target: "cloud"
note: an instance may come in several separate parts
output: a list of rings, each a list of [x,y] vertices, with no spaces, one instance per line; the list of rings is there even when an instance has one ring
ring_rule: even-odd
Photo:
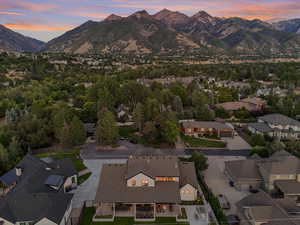
[[[8,23],[3,25],[9,28],[9,29],[20,30],[38,31],[65,31],[70,30],[75,27],[71,26],[55,26],[49,25],[31,24],[13,23]]]
[[[36,11],[47,11],[59,8],[59,6],[58,5],[50,4],[45,4],[35,3],[28,1],[20,0],[16,1],[12,0],[8,1],[9,0],[1,0],[0,7],[0,9],[10,9],[15,10],[15,9],[19,10]]]
[[[6,15],[17,16],[21,16],[25,14],[21,13],[13,12],[5,11],[0,11],[0,15]]]

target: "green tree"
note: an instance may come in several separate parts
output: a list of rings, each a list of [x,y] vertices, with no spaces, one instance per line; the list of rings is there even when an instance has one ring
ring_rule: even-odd
[[[259,134],[254,134],[256,135],[252,135],[251,140],[251,145],[254,146],[265,146],[266,144],[266,142],[264,136]]]
[[[16,161],[21,154],[22,149],[20,144],[16,137],[13,137],[10,143],[8,148],[9,160],[12,161]]]
[[[117,126],[115,117],[113,113],[106,109],[103,109],[100,115],[102,115],[101,116],[98,121],[97,125],[96,134],[96,139],[99,144],[105,145],[109,145],[116,144],[119,134],[118,128]]]
[[[136,127],[139,131],[140,132],[142,132],[145,120],[144,113],[143,105],[140,103],[138,103],[135,108],[133,112],[133,119],[135,123]]]
[[[175,143],[176,142],[179,135],[180,135],[180,131],[178,125],[175,123],[171,121],[167,121],[163,124],[162,131],[162,136],[163,136],[165,141],[171,144]]]
[[[181,98],[179,96],[175,96],[173,100],[173,109],[177,114],[180,118],[184,113],[183,104]]]
[[[3,145],[0,144],[0,169],[4,170],[5,169],[7,168],[8,164],[8,160],[9,158],[7,150],[5,149]]]
[[[208,164],[207,161],[208,161],[207,157],[205,157],[202,153],[194,151],[192,154],[191,159],[195,164],[196,169],[200,171],[203,171],[207,169],[208,168]]]

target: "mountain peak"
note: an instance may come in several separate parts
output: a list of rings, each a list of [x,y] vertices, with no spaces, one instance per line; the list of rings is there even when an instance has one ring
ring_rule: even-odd
[[[189,17],[182,13],[176,11],[176,12],[168,10],[169,9],[163,9],[154,15],[154,18],[158,20],[162,21],[166,24],[171,26],[174,25],[182,24],[186,23],[189,18]]]
[[[142,11],[138,11],[134,13],[131,15],[129,16],[131,17],[135,17],[139,19],[142,18],[149,18],[152,16],[145,10],[140,10]]]
[[[204,11],[199,11],[199,12],[192,16],[192,18],[196,19],[201,22],[205,23],[209,23],[210,22],[215,21],[216,18],[211,16],[211,15]]]
[[[105,21],[114,21],[122,19],[122,17],[115,14],[112,14],[106,18]]]

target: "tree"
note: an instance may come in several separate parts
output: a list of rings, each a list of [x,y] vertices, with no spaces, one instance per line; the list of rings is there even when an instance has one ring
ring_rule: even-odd
[[[133,112],[133,119],[135,122],[136,128],[140,131],[138,132],[142,132],[143,126],[145,121],[144,114],[143,105],[140,103],[138,103],[135,108]]]
[[[177,114],[180,118],[184,113],[183,104],[181,98],[179,96],[175,96],[173,102],[173,109]]]
[[[195,164],[196,170],[203,171],[207,169],[208,168],[207,157],[205,157],[202,153],[194,151],[192,154],[191,159]]]
[[[9,159],[7,151],[4,147],[4,146],[0,144],[0,169],[4,170],[7,166],[8,164],[8,159]]]
[[[101,116],[98,121],[96,131],[96,139],[99,144],[106,145],[116,144],[118,137],[119,134],[117,125],[115,117],[113,113],[106,109],[103,109],[100,114]]]
[[[270,151],[270,155],[278,151],[284,150],[285,146],[284,145],[279,139],[275,138],[270,144],[269,151]]]
[[[251,145],[256,146],[265,146],[266,144],[266,142],[264,136],[259,134],[256,134],[252,136],[251,139]]]
[[[73,146],[80,145],[84,143],[86,139],[86,133],[83,122],[76,116],[74,116],[71,122],[70,127],[71,133],[70,137],[71,141],[70,141]]]
[[[22,149],[20,144],[15,136],[14,136],[11,141],[8,148],[9,159],[10,161],[14,161],[18,159],[18,158],[21,154]]]
[[[162,131],[162,136],[163,136],[165,141],[172,144],[176,142],[179,135],[180,135],[180,131],[179,128],[176,123],[175,123],[171,121],[167,121],[163,124]]]

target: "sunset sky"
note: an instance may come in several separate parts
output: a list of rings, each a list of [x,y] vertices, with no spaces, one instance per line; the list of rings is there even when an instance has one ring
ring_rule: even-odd
[[[258,18],[264,20],[273,20],[295,18],[300,18],[300,0],[170,0],[76,0],[0,0],[0,23],[18,32],[45,41],[47,41],[88,20],[100,21],[112,13],[125,16],[142,9],[146,9],[151,14],[165,8],[176,11],[180,11],[188,15],[192,15],[198,11],[203,10],[214,16],[225,17],[230,17],[237,16],[250,19]]]

